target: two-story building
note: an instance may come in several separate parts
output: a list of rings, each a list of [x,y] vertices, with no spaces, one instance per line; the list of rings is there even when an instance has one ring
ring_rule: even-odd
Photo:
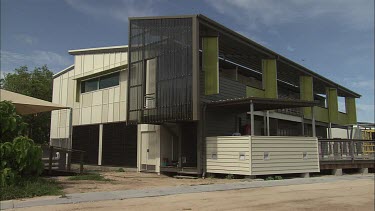
[[[259,163],[251,163],[250,174],[299,173],[319,171],[316,137],[327,138],[327,130],[336,125],[346,126],[356,124],[356,110],[355,101],[360,95],[286,58],[202,15],[180,16],[129,18],[129,35],[128,46],[122,46],[73,50],[68,52],[75,57],[74,64],[54,76],[53,102],[71,107],[71,110],[53,111],[51,123],[51,144],[85,150],[85,162],[89,164],[136,167],[141,171],[163,172],[168,171],[200,174],[205,172],[246,174],[249,160],[260,158]],[[346,112],[338,112],[338,97],[344,97]],[[233,135],[245,137],[237,142],[214,137],[228,137]],[[249,136],[250,145],[256,150],[248,152],[248,140]],[[238,165],[237,161],[246,162]],[[278,158],[275,162],[269,159]]]

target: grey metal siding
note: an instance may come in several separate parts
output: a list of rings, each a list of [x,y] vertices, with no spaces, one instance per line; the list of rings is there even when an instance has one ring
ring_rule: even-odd
[[[222,100],[247,97],[246,96],[246,85],[240,83],[224,77],[220,76],[219,81],[219,94],[211,95],[205,95],[204,88],[204,73],[202,73],[201,76],[201,80],[203,83],[203,85],[201,81],[201,85],[202,88],[200,90],[201,94],[201,98],[203,102],[212,101]]]

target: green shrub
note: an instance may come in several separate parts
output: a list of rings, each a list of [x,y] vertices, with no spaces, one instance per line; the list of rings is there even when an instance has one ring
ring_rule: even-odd
[[[234,175],[232,174],[228,174],[226,177],[226,179],[234,179]]]
[[[275,176],[275,178],[274,176],[275,180],[283,180],[282,176]]]
[[[20,177],[34,177],[38,176],[42,173],[43,169],[42,156],[42,151],[41,147],[37,145],[30,139],[26,137],[21,136],[16,138],[11,142],[0,143],[0,156],[1,160],[0,165],[0,186],[4,186],[11,185],[17,182]]]
[[[274,178],[275,177],[269,176],[264,180],[274,180]]]
[[[126,171],[122,168],[120,168],[116,171],[119,172],[124,172]]]

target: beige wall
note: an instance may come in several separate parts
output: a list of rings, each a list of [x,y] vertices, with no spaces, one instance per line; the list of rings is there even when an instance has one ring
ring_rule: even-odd
[[[249,146],[250,148],[249,136],[221,136],[217,137],[206,137],[206,171],[209,173],[236,174],[241,175],[250,175],[250,155]],[[240,158],[240,155],[244,155],[245,156]]]
[[[281,174],[298,173],[319,172],[318,148],[317,139],[312,137],[298,137],[276,136],[221,136],[217,137],[206,137],[206,172],[211,173],[236,174],[241,175],[258,175]],[[269,156],[265,160],[265,153]],[[305,152],[307,157],[302,157]]]
[[[85,77],[102,72],[105,74],[112,69],[127,64],[127,53],[125,49],[124,52],[104,53],[100,53],[80,55],[76,55],[74,61],[74,68],[54,78],[53,85],[53,103],[65,105],[73,108],[73,125],[81,125],[125,121],[126,117],[127,70],[123,68],[120,72],[120,82],[119,86],[98,90],[81,94],[79,88],[79,83],[76,79],[84,76]],[[51,124],[51,138],[69,138],[69,110],[52,111]]]
[[[251,175],[283,174],[294,173],[320,172],[318,149],[318,141],[316,137],[278,136],[251,136]],[[268,151],[269,159],[265,160],[263,154]],[[305,158],[303,157],[303,153],[307,153]]]

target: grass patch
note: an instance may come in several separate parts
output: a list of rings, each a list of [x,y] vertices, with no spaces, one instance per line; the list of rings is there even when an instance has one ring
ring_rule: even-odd
[[[102,176],[103,175],[97,174],[82,174],[80,175],[72,176],[67,179],[70,180],[86,180],[103,181],[112,181],[109,179],[107,179]]]
[[[27,198],[39,196],[50,195],[61,195],[63,194],[62,187],[55,181],[50,179],[40,178],[29,178],[27,179],[23,179],[16,184],[15,185],[0,187],[0,200],[8,200],[22,198]]]

